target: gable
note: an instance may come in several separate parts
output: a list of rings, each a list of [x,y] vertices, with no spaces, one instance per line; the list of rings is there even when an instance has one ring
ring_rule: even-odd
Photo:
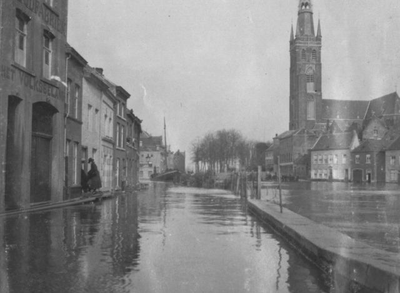
[[[386,133],[387,133],[388,129],[384,123],[384,122],[379,119],[375,118],[371,120],[370,120],[364,129],[362,133],[363,140],[364,139],[377,139],[379,140],[383,138]]]

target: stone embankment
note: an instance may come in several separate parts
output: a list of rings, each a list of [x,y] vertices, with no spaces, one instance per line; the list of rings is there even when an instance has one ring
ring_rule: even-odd
[[[268,224],[279,234],[283,237],[300,252],[313,262],[321,269],[332,276],[332,282],[331,286],[335,287],[337,292],[371,292],[394,293],[400,292],[400,256],[397,254],[379,250],[326,226],[319,224],[297,214],[287,209],[283,209],[281,214],[279,206],[265,201],[249,199],[248,204],[249,211]]]

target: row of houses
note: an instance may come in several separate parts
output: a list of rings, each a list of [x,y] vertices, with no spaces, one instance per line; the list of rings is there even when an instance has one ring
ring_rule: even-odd
[[[0,0],[0,104],[0,212],[11,209],[25,208],[40,202],[57,202],[75,197],[80,194],[80,179],[82,170],[88,171],[87,159],[93,157],[98,166],[105,190],[121,189],[128,185],[136,185],[138,178],[139,154],[138,143],[140,139],[142,121],[126,106],[130,95],[123,87],[106,78],[101,69],[89,66],[87,62],[67,41],[68,1],[60,0],[36,0],[32,1],[12,0]]]
[[[400,124],[391,122],[394,115],[387,115],[391,117],[387,122],[381,114],[365,122],[363,128],[355,125],[342,131],[337,120],[327,124],[326,129],[314,130],[308,130],[304,129],[287,131],[275,137],[272,145],[266,152],[266,169],[276,174],[279,162],[282,176],[315,180],[330,180],[364,182],[383,182],[400,183]],[[391,99],[399,100],[398,95],[394,94]]]
[[[169,147],[165,146],[162,136],[153,136],[148,133],[144,131],[141,136],[140,145],[140,158],[139,181],[147,181],[151,179],[153,175],[162,173],[169,170],[178,170],[182,173],[185,173],[185,152],[178,151],[172,152]]]

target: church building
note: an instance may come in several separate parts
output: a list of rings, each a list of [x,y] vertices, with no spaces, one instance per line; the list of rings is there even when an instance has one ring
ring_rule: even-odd
[[[311,161],[310,152],[320,136],[330,133],[339,133],[356,132],[361,140],[365,129],[374,121],[379,120],[389,129],[394,128],[400,128],[400,98],[396,92],[371,100],[347,100],[323,99],[322,84],[322,36],[320,19],[316,29],[314,25],[312,0],[299,0],[297,23],[295,31],[292,24],[290,36],[290,70],[289,119],[289,130],[275,137],[274,144],[279,145],[271,148],[275,150],[275,157],[280,155],[281,169],[282,175],[297,177],[296,169],[307,169],[304,177],[310,178],[311,172]],[[307,162],[297,167],[296,162]],[[350,179],[353,174],[349,171]]]

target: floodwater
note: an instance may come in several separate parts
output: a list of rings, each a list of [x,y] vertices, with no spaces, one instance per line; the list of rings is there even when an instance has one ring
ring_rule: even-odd
[[[339,182],[306,182],[286,183],[282,183],[282,192],[283,206],[316,222],[326,225],[378,249],[396,253],[400,253],[400,187],[396,184],[384,184],[380,185],[366,184],[358,184]],[[279,194],[276,183],[267,183],[263,185],[262,194],[262,199],[270,201],[279,204]]]
[[[0,245],[0,293],[49,292],[94,292],[98,293],[127,292],[169,292],[173,293],[204,292],[335,292],[330,285],[330,277],[324,275],[277,236],[269,228],[247,213],[245,201],[223,191],[194,189],[179,187],[168,187],[164,184],[154,184],[148,190],[133,194],[124,194],[101,203],[77,206],[30,214],[0,218]]]

